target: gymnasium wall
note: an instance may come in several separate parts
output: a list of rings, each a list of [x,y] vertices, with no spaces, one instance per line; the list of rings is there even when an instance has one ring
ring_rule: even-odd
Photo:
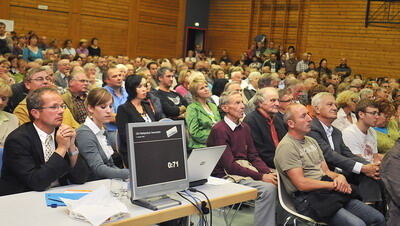
[[[285,46],[296,45],[298,54],[307,51],[313,53],[313,59],[317,64],[322,57],[328,58],[328,65],[331,69],[338,64],[341,57],[347,57],[349,66],[353,67],[353,72],[373,77],[385,76],[400,77],[400,51],[400,43],[397,39],[400,35],[400,28],[365,27],[365,21],[367,1],[363,0],[280,0],[212,0],[210,4],[209,29],[206,35],[207,43],[206,48],[213,50],[218,59],[222,49],[227,49],[231,59],[237,60],[240,53],[247,49],[257,34],[265,34],[277,44]]]
[[[185,8],[185,0],[70,0],[2,0],[0,11],[1,18],[15,20],[15,30],[21,34],[33,30],[40,36],[45,35],[50,40],[54,38],[62,42],[66,39],[72,39],[76,47],[81,38],[90,39],[97,36],[104,55],[122,55],[156,57],[176,57],[182,54],[184,32]],[[48,5],[48,10],[38,10],[38,5]]]

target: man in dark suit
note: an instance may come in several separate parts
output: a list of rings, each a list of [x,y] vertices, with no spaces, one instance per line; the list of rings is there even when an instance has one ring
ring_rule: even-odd
[[[255,147],[263,161],[270,167],[275,168],[274,161],[275,149],[279,142],[279,138],[273,122],[273,117],[278,111],[279,101],[277,89],[270,87],[259,89],[253,98],[253,102],[256,107],[256,109],[247,115],[244,120],[250,127]]]
[[[280,141],[284,136],[285,136],[288,131],[288,128],[286,124],[283,119],[283,117],[285,113],[287,108],[294,100],[293,96],[289,90],[287,89],[281,89],[278,91],[279,99],[279,104],[278,111],[274,116],[274,124]]]
[[[328,166],[333,170],[339,170],[346,176],[351,183],[358,185],[358,191],[361,197],[364,202],[373,203],[382,200],[379,177],[379,165],[375,164],[369,163],[364,159],[352,153],[350,149],[344,144],[341,131],[331,125],[336,118],[337,112],[336,101],[332,94],[325,92],[321,92],[313,97],[312,102],[316,116],[312,121],[312,128],[308,135],[314,138],[318,143],[322,150]]]
[[[81,184],[86,181],[88,174],[88,169],[86,164],[80,156],[75,144],[75,131],[70,127],[62,124],[63,114],[65,106],[61,97],[55,89],[44,87],[31,92],[27,98],[27,106],[32,122],[24,124],[12,132],[5,141],[4,150],[2,174],[2,178],[7,181],[19,183],[24,190],[43,191],[51,187],[68,184],[68,181],[72,183]]]

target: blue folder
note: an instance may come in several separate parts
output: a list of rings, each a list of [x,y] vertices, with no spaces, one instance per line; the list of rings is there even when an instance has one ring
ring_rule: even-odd
[[[89,193],[46,193],[45,196],[47,206],[52,206],[50,207],[59,206],[66,206],[66,204],[59,198],[64,198],[68,199],[77,200]]]

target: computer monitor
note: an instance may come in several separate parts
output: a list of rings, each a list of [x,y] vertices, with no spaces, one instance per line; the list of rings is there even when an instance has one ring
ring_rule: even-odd
[[[184,121],[168,121],[166,122],[136,123],[129,123],[127,127],[128,155],[130,166],[130,183],[132,190],[131,200],[145,199],[151,197],[163,195],[187,189],[189,185],[187,170],[186,146]]]

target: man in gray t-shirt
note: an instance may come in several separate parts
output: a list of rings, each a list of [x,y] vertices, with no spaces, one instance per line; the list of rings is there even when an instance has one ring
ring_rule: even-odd
[[[310,212],[310,207],[320,206],[311,197],[319,197],[317,192],[325,190],[331,191],[332,196],[325,200],[320,200],[323,204],[328,209],[337,204],[331,197],[340,197],[339,193],[350,194],[353,190],[343,175],[330,171],[326,163],[322,152],[317,143],[313,138],[305,136],[311,129],[311,118],[306,107],[300,104],[290,104],[284,116],[284,120],[288,127],[288,132],[279,144],[276,150],[274,162],[280,177],[285,187],[294,199],[295,205],[304,209],[297,209],[300,213],[312,217],[320,217],[327,220],[328,225],[359,225],[361,222],[367,225],[385,225],[385,221],[384,217],[380,212],[358,200],[352,199],[343,203],[343,207],[337,210],[333,209],[334,213],[327,216],[320,216],[314,214],[317,212]],[[309,203],[309,207],[303,208],[306,203]],[[323,176],[325,180],[321,180]]]

